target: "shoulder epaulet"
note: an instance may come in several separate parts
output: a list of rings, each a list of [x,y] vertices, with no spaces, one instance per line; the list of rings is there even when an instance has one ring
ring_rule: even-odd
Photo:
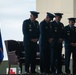
[[[67,28],[69,26],[67,25],[64,27]]]
[[[27,19],[22,22],[24,22],[28,21],[28,19]]]

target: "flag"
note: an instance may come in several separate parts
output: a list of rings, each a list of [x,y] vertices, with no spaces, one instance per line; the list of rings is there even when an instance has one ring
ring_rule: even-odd
[[[2,42],[1,31],[0,32],[0,64],[2,61],[4,56],[3,55],[3,47]]]

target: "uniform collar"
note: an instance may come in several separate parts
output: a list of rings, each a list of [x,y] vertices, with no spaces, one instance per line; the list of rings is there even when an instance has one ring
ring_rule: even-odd
[[[30,17],[29,20],[33,23],[36,21],[31,21]]]
[[[46,23],[50,23],[51,22],[47,22],[44,18],[44,20]]]
[[[61,22],[53,21],[58,24]]]
[[[69,25],[70,28],[73,27],[75,26]]]

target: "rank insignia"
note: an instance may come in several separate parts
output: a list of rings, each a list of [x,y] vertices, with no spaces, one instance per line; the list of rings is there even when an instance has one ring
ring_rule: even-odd
[[[30,23],[29,28],[31,28],[31,24]]]
[[[67,35],[70,35],[70,31],[67,31]]]
[[[55,32],[57,32],[57,29],[55,29]]]
[[[32,29],[29,29],[29,31],[32,31]]]
[[[70,33],[67,33],[67,35],[70,35]]]

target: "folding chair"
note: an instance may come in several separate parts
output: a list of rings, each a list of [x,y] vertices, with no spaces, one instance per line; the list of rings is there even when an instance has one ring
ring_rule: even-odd
[[[17,65],[15,64],[19,65],[19,62],[17,56],[15,52],[17,51],[15,50],[19,50],[19,46],[18,42],[17,42],[14,40],[5,40],[5,44],[8,56],[8,60],[9,66],[8,74],[10,74],[10,71],[11,65]]]
[[[18,56],[19,61],[19,65],[21,69],[21,74],[22,72],[22,65],[26,64],[25,63],[25,53],[23,45],[23,41],[17,41],[19,44],[19,51],[16,51],[16,55]]]

